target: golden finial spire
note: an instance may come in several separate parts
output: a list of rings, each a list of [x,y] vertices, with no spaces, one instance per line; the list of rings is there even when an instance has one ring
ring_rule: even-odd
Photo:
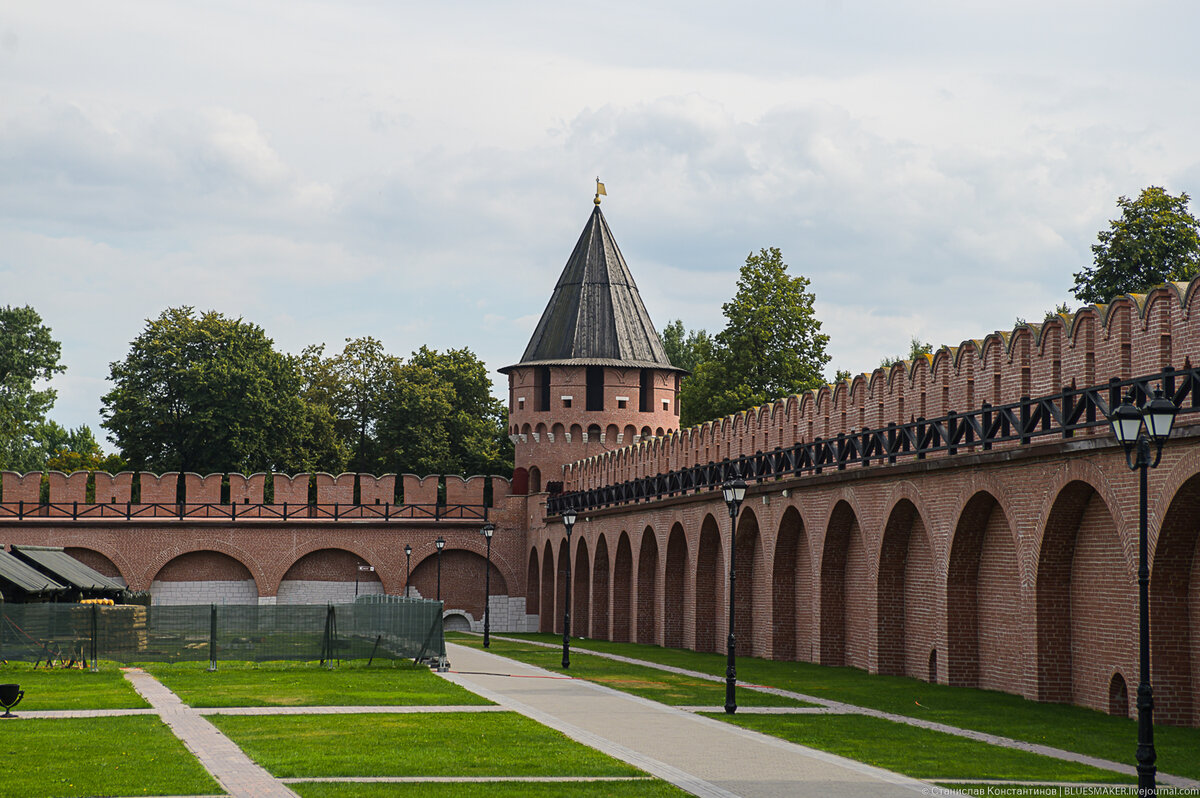
[[[594,200],[594,204],[598,206],[601,204],[600,195],[607,195],[604,184],[600,181],[598,175],[596,181],[596,194]]]

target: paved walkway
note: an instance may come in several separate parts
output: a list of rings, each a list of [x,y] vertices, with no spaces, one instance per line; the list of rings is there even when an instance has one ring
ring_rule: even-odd
[[[135,668],[125,670],[125,675],[137,691],[159,714],[175,734],[229,794],[238,798],[299,798],[297,794],[253,761],[235,744],[195,710],[184,704],[178,696],[144,671]]]
[[[591,683],[573,679],[472,648],[447,643],[448,657],[454,669],[443,677],[559,731],[576,740],[640,768],[683,789],[706,798],[798,798],[804,795],[825,798],[908,798],[933,792],[931,785],[841,757],[811,749]]]
[[[818,705],[814,707],[788,707],[738,708],[740,714],[859,714],[958,736],[1001,747],[1014,749],[1107,770],[1137,776],[1136,767],[1128,763],[1114,761],[1053,747],[908,716],[900,715],[776,688],[739,682],[739,689],[754,690]],[[635,665],[643,666],[707,681],[724,682],[724,678],[710,674],[609,653],[592,650],[572,644],[572,651]],[[1165,773],[1160,770],[1157,775],[1158,784],[1191,789],[1200,788],[1200,781]],[[492,636],[505,641],[557,649],[559,645],[525,639]],[[691,712],[708,712],[721,711],[722,707],[678,707]]]

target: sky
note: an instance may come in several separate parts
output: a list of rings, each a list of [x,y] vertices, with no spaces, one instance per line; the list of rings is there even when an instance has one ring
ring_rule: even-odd
[[[1198,3],[1180,2],[704,2],[535,3],[531,2],[60,2],[0,6],[0,305],[33,305],[63,345],[55,421],[99,428],[110,363],[124,358],[134,337],[166,308],[185,305],[255,322],[287,353],[323,342],[332,354],[349,338],[373,335],[393,354],[468,346],[492,368],[498,397],[507,393],[499,368],[518,361],[591,209],[596,176],[608,187],[602,208],[659,330],[673,319],[716,333],[745,257],[763,247],[780,247],[792,273],[808,277],[832,357],[826,373],[871,371],[882,358],[906,352],[911,338],[952,346],[1069,302],[1075,274],[1091,261],[1090,245],[1118,212],[1116,201],[1153,184],[1194,195],[1200,187]]]

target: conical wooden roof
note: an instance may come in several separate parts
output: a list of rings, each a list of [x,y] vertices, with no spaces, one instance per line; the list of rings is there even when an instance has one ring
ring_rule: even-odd
[[[558,280],[548,304],[519,363],[514,365],[607,365],[680,370],[671,365],[655,328],[642,302],[637,287],[598,204],[594,209]],[[506,372],[516,366],[509,366],[500,370]]]

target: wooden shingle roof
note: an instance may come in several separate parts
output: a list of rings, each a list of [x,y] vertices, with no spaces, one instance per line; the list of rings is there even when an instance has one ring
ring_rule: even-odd
[[[558,280],[548,304],[518,365],[606,365],[677,370],[670,364],[658,334],[641,300],[637,287],[604,217],[597,204]],[[507,366],[499,371],[506,372],[516,366]]]

